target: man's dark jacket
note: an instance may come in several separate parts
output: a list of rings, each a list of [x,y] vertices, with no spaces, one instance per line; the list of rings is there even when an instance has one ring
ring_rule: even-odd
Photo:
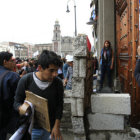
[[[4,79],[0,79],[1,80],[0,89],[0,115],[1,113],[0,118],[0,129],[6,128],[8,124],[13,121],[10,120],[13,119],[12,116],[13,114],[17,115],[13,108],[14,98],[17,85],[20,78],[18,74],[14,72],[13,72],[6,68],[2,66],[0,66],[0,75],[2,75],[5,71],[9,71],[8,72],[3,78]],[[14,128],[14,126],[8,126],[9,127]]]

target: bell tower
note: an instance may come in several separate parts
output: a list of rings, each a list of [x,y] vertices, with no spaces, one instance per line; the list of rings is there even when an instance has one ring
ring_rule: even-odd
[[[59,55],[61,55],[61,36],[60,25],[58,20],[56,20],[55,23],[53,33],[53,41],[52,39],[53,45],[53,51]]]

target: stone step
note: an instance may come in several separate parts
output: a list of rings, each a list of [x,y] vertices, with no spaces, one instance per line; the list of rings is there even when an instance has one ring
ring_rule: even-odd
[[[130,95],[128,94],[112,94],[114,93],[110,94],[106,93],[107,94],[95,94],[91,96],[91,104],[92,112],[95,113],[100,113],[113,114],[117,114],[130,115],[131,113],[131,106]]]

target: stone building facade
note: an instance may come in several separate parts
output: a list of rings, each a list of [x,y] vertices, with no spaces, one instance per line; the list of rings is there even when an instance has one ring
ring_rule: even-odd
[[[74,39],[73,37],[66,36],[62,37],[61,34],[60,26],[59,21],[55,21],[55,23],[53,33],[52,47],[52,51],[56,52],[56,53],[62,57],[64,57],[68,54],[72,54],[73,50],[73,44],[72,46]]]
[[[51,52],[52,48],[52,44],[50,43],[46,44],[35,44],[33,48],[32,49],[32,53],[35,53],[37,50],[39,53],[39,54],[44,50],[50,50]]]
[[[67,54],[72,55],[74,49],[72,43],[73,45],[74,38],[73,37],[65,36],[63,38],[62,36],[61,43],[61,56],[66,56]]]
[[[24,44],[13,42],[3,42],[1,43],[0,44],[0,51],[8,51],[12,53],[14,57],[24,58],[28,58],[28,49]]]

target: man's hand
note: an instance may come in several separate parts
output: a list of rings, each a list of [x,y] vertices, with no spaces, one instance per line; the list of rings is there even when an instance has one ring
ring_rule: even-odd
[[[51,133],[51,140],[63,140],[62,135],[61,137],[60,126],[60,121],[58,120],[57,119]]]
[[[24,102],[19,108],[19,114],[22,115],[26,115],[24,114],[29,113],[30,109],[30,105],[28,103]]]
[[[66,86],[67,83],[67,79],[64,79],[63,86]]]

